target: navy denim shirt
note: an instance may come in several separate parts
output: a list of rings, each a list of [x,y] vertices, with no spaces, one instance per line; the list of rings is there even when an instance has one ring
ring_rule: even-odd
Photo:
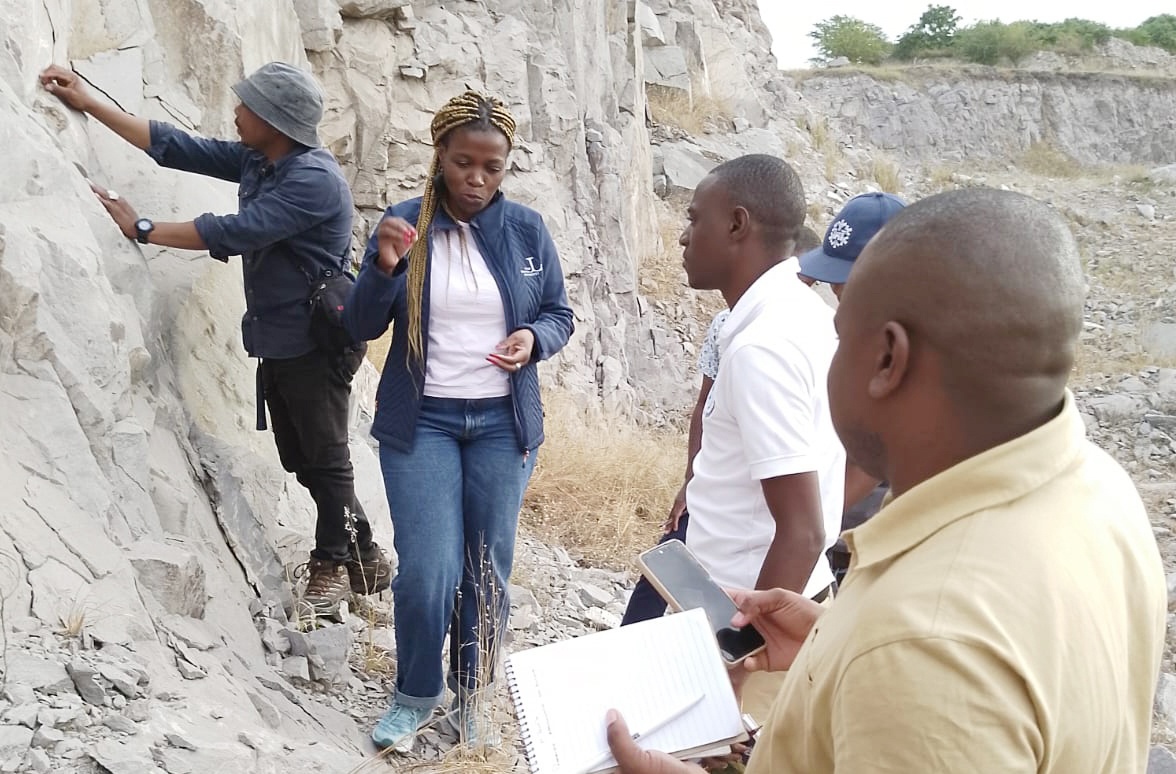
[[[202,214],[193,223],[212,256],[223,259],[241,254],[247,310],[242,320],[243,345],[250,356],[264,358],[292,358],[308,353],[316,346],[311,338],[308,296],[313,281],[328,271],[343,271],[350,258],[353,200],[337,161],[327,150],[299,147],[274,163],[241,143],[194,137],[165,122],[150,122],[151,144],[147,152],[159,165],[239,183],[239,213],[232,215]]]
[[[554,355],[567,343],[574,329],[573,314],[567,301],[561,264],[554,244],[538,212],[519,204],[508,201],[498,192],[489,205],[471,219],[471,230],[502,297],[508,332],[526,328],[534,334],[535,344],[531,359],[520,371],[510,374],[511,395],[520,450],[534,450],[543,440],[543,418],[536,363]],[[425,378],[423,363],[407,365],[407,260],[402,260],[391,276],[372,266],[378,252],[375,232],[364,254],[363,266],[345,306],[344,321],[351,336],[358,341],[379,338],[393,322],[392,342],[377,392],[377,408],[371,432],[376,439],[404,452],[412,449]],[[386,209],[385,217],[397,216],[415,224],[421,207],[419,197]],[[422,302],[422,337],[427,361],[430,281],[427,271]],[[431,250],[431,236],[434,231],[458,228],[445,212],[439,208],[425,238]]]

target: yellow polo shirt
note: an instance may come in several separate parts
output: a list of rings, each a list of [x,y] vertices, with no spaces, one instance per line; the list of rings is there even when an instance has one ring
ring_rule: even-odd
[[[1144,772],[1147,760],[1152,703],[1163,647],[1166,611],[1166,580],[1147,516],[1130,478],[1111,458],[1087,440],[1083,423],[1068,392],[1061,415],[1033,432],[963,462],[889,502],[871,521],[846,534],[853,556],[846,582],[803,646],[780,691],[752,757],[749,774],[907,772],[1048,772],[1052,774]]]

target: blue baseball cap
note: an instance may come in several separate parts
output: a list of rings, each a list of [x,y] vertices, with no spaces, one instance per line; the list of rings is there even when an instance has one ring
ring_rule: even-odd
[[[905,202],[896,195],[887,193],[868,193],[851,198],[834,219],[826,233],[822,245],[800,256],[800,274],[818,281],[833,284],[842,284],[847,281],[854,262],[871,238],[882,228],[884,224],[906,206]]]

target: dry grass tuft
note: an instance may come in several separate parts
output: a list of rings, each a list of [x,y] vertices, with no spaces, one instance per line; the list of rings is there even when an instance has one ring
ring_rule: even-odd
[[[1020,157],[1018,166],[1029,172],[1046,177],[1057,178],[1072,178],[1080,176],[1084,171],[1082,164],[1058,149],[1046,142],[1040,141],[1032,144]]]
[[[653,120],[658,123],[674,126],[692,135],[696,135],[715,130],[724,131],[729,129],[733,114],[729,103],[723,98],[708,93],[696,82],[689,95],[679,89],[669,89],[652,84],[647,87],[647,100]]]
[[[684,225],[684,213],[689,203],[689,196],[675,195],[656,206],[661,247],[658,252],[645,256],[638,266],[638,279],[642,295],[659,300],[676,300],[687,289],[686,277],[682,261],[682,249],[678,241]]]
[[[822,117],[812,122],[805,121],[805,127],[809,132],[814,150],[819,153],[827,153],[839,149],[832,136],[828,122],[826,118]]]
[[[893,160],[880,156],[874,158],[871,165],[870,174],[882,191],[890,193],[901,193],[902,185],[899,174],[899,167]]]
[[[625,421],[589,420],[568,398],[550,390],[546,397],[546,444],[542,447],[521,518],[524,523],[541,538],[581,553],[590,564],[630,570],[634,555],[652,545],[682,481],[686,452],[685,433],[639,428]]]
[[[953,175],[955,171],[952,167],[942,164],[935,164],[926,172],[927,182],[933,186],[938,190],[943,190],[953,185]]]

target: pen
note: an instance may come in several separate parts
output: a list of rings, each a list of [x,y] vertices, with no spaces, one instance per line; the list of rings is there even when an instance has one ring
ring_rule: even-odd
[[[636,740],[654,733],[682,716],[692,709],[705,698],[705,694],[701,693],[685,704],[643,729],[631,734],[631,739]],[[611,751],[606,751],[586,766],[576,769],[577,774],[587,774],[613,758]]]

